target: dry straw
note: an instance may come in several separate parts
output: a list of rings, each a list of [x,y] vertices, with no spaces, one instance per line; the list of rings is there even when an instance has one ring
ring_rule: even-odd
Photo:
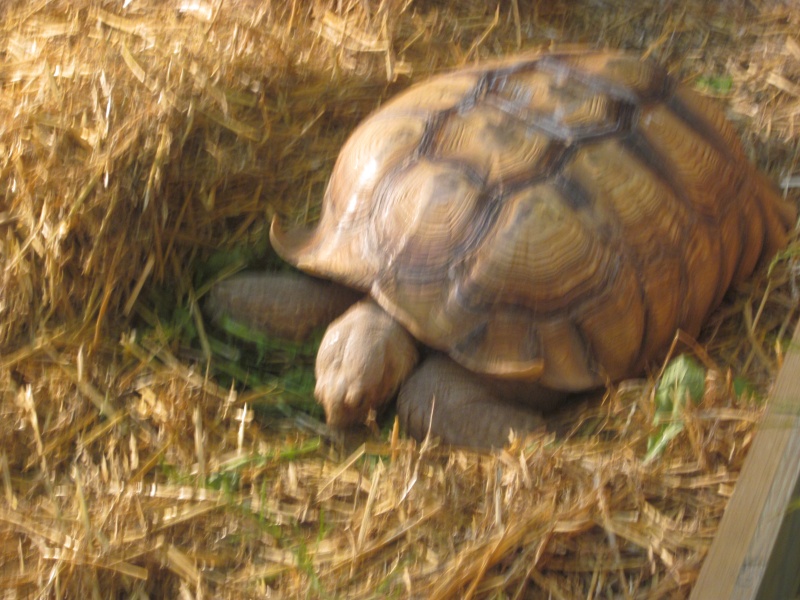
[[[214,250],[263,245],[268,218],[278,210],[311,220],[338,149],[356,123],[387,96],[430,72],[551,42],[637,49],[664,62],[685,81],[721,98],[754,159],[797,200],[800,109],[800,12],[788,2],[522,2],[387,0],[127,0],[123,2],[39,0],[8,2],[0,10],[0,428],[0,586],[8,597],[160,597],[673,598],[687,595],[713,537],[763,407],[758,402],[738,399],[731,391],[737,375],[765,394],[786,350],[780,343],[796,318],[796,274],[789,257],[776,262],[771,277],[752,281],[715,315],[699,346],[680,341],[677,350],[694,352],[708,368],[705,398],[682,415],[685,427],[656,461],[642,461],[653,429],[653,378],[623,383],[598,403],[573,407],[542,433],[490,455],[415,444],[398,437],[343,444],[330,441],[316,419],[294,411],[286,418],[254,419],[253,403],[286,404],[279,387],[231,388],[208,375],[219,355],[196,307],[208,283],[197,275]],[[199,342],[187,347],[179,328],[191,329]],[[184,308],[184,321],[163,318],[175,306]]]

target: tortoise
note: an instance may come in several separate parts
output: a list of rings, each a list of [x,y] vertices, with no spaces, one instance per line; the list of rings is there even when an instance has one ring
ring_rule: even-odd
[[[731,285],[749,276],[764,257],[771,257],[786,241],[795,213],[748,160],[731,126],[713,103],[679,84],[658,64],[620,51],[568,51],[515,56],[435,76],[399,94],[361,122],[342,148],[324,195],[320,220],[313,228],[289,229],[279,216],[273,219],[269,238],[276,253],[306,275],[244,274],[220,283],[212,291],[208,311],[217,318],[224,314],[266,331],[297,338],[331,321],[317,353],[315,394],[336,429],[371,420],[399,391],[398,414],[407,432],[418,439],[432,433],[447,443],[483,447],[504,445],[512,429],[523,433],[539,426],[541,410],[558,406],[569,395],[635,375],[663,356],[678,329],[695,336]]]

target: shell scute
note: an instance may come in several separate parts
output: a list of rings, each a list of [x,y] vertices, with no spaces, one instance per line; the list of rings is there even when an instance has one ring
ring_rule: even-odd
[[[635,107],[626,99],[600,94],[590,85],[564,77],[555,77],[549,73],[541,71],[533,71],[514,74],[495,82],[486,95],[485,102],[502,108],[504,112],[515,117],[523,127],[539,130],[552,139],[568,143],[576,140],[606,135],[628,128]]]
[[[661,100],[671,94],[676,86],[674,82],[659,65],[650,61],[644,61],[636,56],[613,52],[577,52],[561,55],[544,56],[541,63],[543,70],[551,72],[557,77],[564,79],[572,79],[586,83],[599,94],[606,94],[636,103]]]
[[[468,166],[480,176],[487,188],[523,178],[535,177],[548,164],[544,158],[551,148],[552,138],[546,134],[525,126],[523,122],[494,106],[482,104],[467,112],[458,112],[444,122],[431,143],[430,156],[458,161]]]

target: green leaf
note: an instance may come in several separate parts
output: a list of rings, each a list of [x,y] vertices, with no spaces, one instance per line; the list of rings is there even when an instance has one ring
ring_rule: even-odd
[[[674,416],[679,413],[687,396],[697,404],[702,398],[705,390],[705,380],[706,374],[705,369],[689,356],[681,355],[671,361],[667,366],[657,387],[655,400],[657,416],[668,417]]]
[[[697,85],[700,89],[708,91],[716,95],[726,95],[730,93],[733,87],[733,81],[731,75],[722,75],[720,76],[707,76],[699,77],[697,81]]]
[[[657,428],[655,433],[648,437],[647,452],[643,462],[648,463],[661,454],[671,440],[680,434],[684,428],[682,413],[685,403],[688,399],[697,404],[704,396],[706,373],[705,369],[689,356],[681,355],[671,361],[666,367],[656,390],[654,424]]]

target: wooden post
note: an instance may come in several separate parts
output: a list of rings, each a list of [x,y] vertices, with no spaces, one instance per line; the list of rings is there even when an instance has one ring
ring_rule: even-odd
[[[800,493],[800,366],[800,326],[798,326],[778,377],[764,417],[759,426],[736,485],[690,598],[694,600],[768,600],[790,600],[796,598],[800,581],[800,511],[790,506]]]

